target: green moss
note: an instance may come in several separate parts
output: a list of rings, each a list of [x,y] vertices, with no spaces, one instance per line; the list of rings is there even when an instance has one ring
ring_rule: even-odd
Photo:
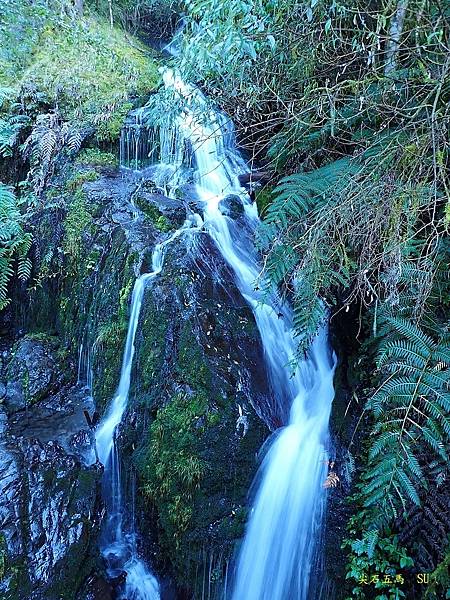
[[[168,219],[159,211],[158,207],[141,196],[137,195],[134,199],[136,205],[150,220],[159,231],[166,233],[170,231],[174,228]]]
[[[83,191],[78,189],[75,193],[69,205],[64,225],[65,233],[62,246],[64,254],[68,256],[69,260],[69,270],[72,274],[77,272],[81,265],[81,260],[85,255],[86,250],[83,242],[83,238],[91,233],[93,225],[92,208],[89,204]]]
[[[103,151],[98,148],[86,148],[81,150],[77,158],[76,162],[80,164],[86,164],[96,166],[109,166],[114,167],[118,166],[118,160],[115,154],[109,152]]]
[[[92,182],[98,180],[99,174],[93,169],[86,169],[88,170],[77,171],[66,183],[66,189],[73,191],[79,188],[86,182]]]
[[[148,293],[142,306],[140,326],[137,337],[138,354],[135,361],[139,377],[133,384],[134,395],[142,406],[152,407],[162,395],[164,387],[164,381],[160,376],[166,349],[166,336],[171,316],[163,307],[159,307],[150,293]]]
[[[256,196],[255,200],[257,204],[259,216],[263,217],[265,213],[272,202],[272,191],[273,187],[265,186],[263,188],[259,188],[256,192]]]
[[[17,84],[17,78],[31,61],[33,52],[37,45],[42,28],[52,19],[52,14],[45,0],[36,0],[32,2],[20,0],[13,2],[2,2],[1,7],[0,36],[0,85],[13,86]]]
[[[116,320],[103,324],[99,327],[95,342],[97,350],[96,363],[96,376],[94,380],[94,396],[96,399],[96,403],[100,410],[105,409],[112,397],[117,387],[119,380],[122,354],[126,336],[126,328],[123,328]]]
[[[159,540],[164,555],[170,557],[176,580],[182,585],[195,589],[199,583],[196,577],[200,556],[204,555],[206,549],[213,554],[221,554],[227,560],[231,558],[237,541],[243,534],[247,513],[245,505],[247,492],[255,471],[255,450],[261,444],[263,437],[263,428],[253,422],[246,436],[239,441],[235,435],[235,424],[236,416],[233,409],[233,399],[228,398],[227,406],[219,411],[215,408],[213,399],[204,392],[180,393],[174,396],[164,408],[159,409],[150,429],[148,441],[133,456],[140,477],[142,493],[149,504],[157,508]]]
[[[119,381],[122,353],[125,341],[127,329],[115,320],[105,323],[98,328],[95,343],[98,349],[97,356],[97,362],[96,377],[94,383],[94,393],[98,407],[102,409],[107,406],[117,386]]]
[[[131,278],[130,280],[126,282],[119,292],[119,301],[118,314],[119,324],[121,328],[126,329],[128,322],[128,309],[132,292],[134,286],[134,282]]]
[[[169,557],[175,578],[179,584],[193,590],[193,598],[201,594],[197,573],[208,560],[206,552],[229,560],[244,529],[247,511],[245,505],[247,492],[255,471],[255,452],[264,437],[264,428],[249,415],[250,427],[244,439],[236,435],[236,421],[238,414],[233,391],[219,374],[221,367],[216,361],[229,362],[227,358],[214,354],[213,364],[193,332],[192,314],[179,321],[172,301],[159,305],[152,294],[148,293],[143,309],[141,325],[143,333],[138,342],[137,368],[139,375],[140,385],[131,396],[146,400],[151,409],[158,405],[152,424],[127,441],[129,449],[134,448],[133,460],[138,470],[145,511],[150,514],[152,507],[157,515],[158,538],[162,556]],[[176,337],[176,348],[170,350],[170,365],[172,382],[176,384],[167,391],[167,381],[164,375],[167,341]],[[187,288],[189,276],[177,274],[176,285],[182,304],[191,291]],[[217,563],[214,580],[220,588],[222,575],[221,567]],[[224,326],[233,330],[232,315]],[[176,277],[166,273],[172,285]]]
[[[187,321],[184,325],[181,334],[178,354],[177,371],[178,375],[182,381],[188,382],[194,389],[199,390],[208,391],[211,389],[212,381],[211,371],[203,356],[202,351],[193,335],[190,323]]]
[[[54,349],[58,348],[59,343],[56,337],[44,331],[34,331],[36,332],[29,333],[24,337],[29,340],[36,341],[49,344]]]
[[[192,495],[198,487],[207,466],[206,462],[200,457],[197,451],[199,441],[199,421],[208,408],[204,398],[197,395],[189,397],[180,393],[172,399],[167,406],[159,410],[150,430],[150,443],[147,451],[138,463],[144,482],[144,493],[158,505],[160,525],[166,537],[174,541],[177,549],[180,545],[182,535],[189,526],[192,515]]]
[[[129,97],[144,97],[156,84],[159,77],[156,62],[147,49],[140,42],[116,28],[112,29],[107,21],[93,16],[89,16],[79,20],[64,20],[56,26],[51,23],[43,30],[36,48],[31,65],[23,73],[21,84],[39,89],[50,104],[57,104],[64,119],[81,123],[95,123],[98,127],[99,141],[113,141],[118,137],[125,113],[130,109]]]
[[[424,596],[425,600],[437,600],[440,598],[450,598],[450,545],[447,547],[445,555],[443,559],[437,566],[434,571],[429,575],[430,583],[426,588]],[[449,544],[450,542],[450,536],[449,538]]]

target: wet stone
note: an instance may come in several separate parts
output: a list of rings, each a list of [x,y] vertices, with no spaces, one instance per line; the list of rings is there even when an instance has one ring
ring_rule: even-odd
[[[229,195],[222,199],[219,203],[219,208],[222,214],[229,217],[233,219],[237,219],[244,214],[244,207],[241,199],[236,195]]]

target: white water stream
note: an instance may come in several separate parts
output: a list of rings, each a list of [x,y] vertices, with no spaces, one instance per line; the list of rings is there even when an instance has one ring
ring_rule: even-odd
[[[177,149],[176,156],[180,157],[187,140],[192,151],[198,197],[204,201],[204,225],[226,261],[233,269],[239,289],[252,308],[260,333],[271,378],[276,401],[280,414],[289,413],[287,424],[276,436],[261,466],[259,488],[255,498],[245,538],[241,548],[232,596],[233,600],[303,600],[309,599],[310,583],[325,497],[324,483],[327,475],[327,459],[328,423],[334,392],[333,386],[334,362],[325,330],[321,331],[312,345],[308,359],[301,363],[293,376],[290,367],[295,355],[295,341],[293,337],[291,312],[288,306],[280,306],[276,297],[266,300],[254,286],[260,271],[251,236],[258,222],[257,209],[239,183],[238,176],[248,170],[236,149],[230,125],[222,115],[207,108],[207,103],[198,90],[186,84],[169,69],[164,74],[165,85],[186,100],[186,109],[176,118],[175,125],[161,130],[161,153],[164,160],[164,148]],[[238,226],[221,211],[220,201],[229,194],[239,196],[245,208],[245,224]]]
[[[166,246],[183,232],[187,232],[196,222],[188,219],[184,225],[163,242],[155,246],[152,257],[152,272],[141,275],[135,282],[131,300],[131,310],[119,384],[108,410],[96,432],[96,443],[99,460],[104,466],[103,494],[107,507],[107,518],[104,528],[101,550],[107,565],[109,577],[118,577],[125,573],[126,577],[122,596],[123,600],[159,600],[160,596],[158,582],[145,563],[138,555],[136,542],[137,538],[133,522],[128,531],[124,526],[125,509],[122,494],[122,482],[118,451],[115,441],[115,434],[126,410],[131,379],[131,373],[135,348],[135,338],[146,285],[162,271]]]
[[[315,339],[307,359],[300,364],[293,376],[290,369],[295,353],[291,309],[280,303],[276,296],[267,299],[254,287],[260,271],[253,241],[253,233],[259,221],[256,208],[239,182],[238,176],[249,170],[236,149],[231,125],[223,115],[209,109],[203,95],[195,88],[186,84],[169,69],[162,74],[166,87],[181,98],[186,108],[159,130],[160,173],[176,188],[186,156],[193,167],[196,193],[203,206],[203,225],[234,272],[237,286],[253,311],[261,337],[273,390],[275,412],[286,415],[285,424],[274,437],[260,469],[258,490],[255,496],[246,533],[238,559],[233,591],[228,596],[235,600],[305,600],[309,598],[311,574],[314,569],[315,552],[326,493],[323,486],[327,475],[328,422],[334,393],[333,386],[334,361],[324,328]],[[156,276],[162,269],[163,251],[157,247],[154,254],[153,272],[138,278],[133,293],[131,315],[119,387],[108,412],[97,433],[97,446],[101,463],[110,466],[112,477],[112,502],[109,513],[110,531],[115,531],[111,545],[104,550],[105,557],[110,552],[120,554],[127,545],[121,527],[121,499],[114,499],[120,492],[120,475],[114,459],[114,434],[126,407],[134,348],[134,340],[146,281]],[[134,586],[124,597],[130,600],[149,600],[158,597],[156,580],[133,552],[123,568],[128,573],[127,586]],[[222,200],[231,193],[243,203],[244,215],[238,223],[223,214]],[[138,148],[134,156],[125,136],[123,146],[127,165],[139,163]]]

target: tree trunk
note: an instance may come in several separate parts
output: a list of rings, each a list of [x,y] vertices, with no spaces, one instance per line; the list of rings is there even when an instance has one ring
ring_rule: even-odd
[[[408,5],[408,0],[399,0],[395,13],[392,18],[391,24],[389,32],[389,36],[386,47],[386,54],[385,75],[388,75],[397,69],[397,58],[400,42],[401,35],[403,30],[405,15]]]

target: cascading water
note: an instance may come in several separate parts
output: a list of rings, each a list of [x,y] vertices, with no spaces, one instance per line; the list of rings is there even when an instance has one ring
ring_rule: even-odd
[[[222,114],[211,110],[199,90],[185,83],[169,69],[163,73],[164,85],[186,105],[173,121],[157,129],[161,173],[171,173],[170,185],[175,189],[182,184],[180,177],[188,153],[193,167],[196,193],[203,206],[204,226],[234,273],[238,287],[252,309],[259,329],[272,382],[275,404],[271,409],[287,423],[277,434],[263,462],[260,472],[260,481],[238,563],[232,600],[305,600],[309,597],[310,581],[325,495],[323,486],[327,472],[327,456],[328,422],[334,393],[333,386],[334,361],[328,344],[326,331],[322,330],[312,345],[308,359],[299,364],[293,376],[290,369],[295,353],[295,342],[292,332],[292,316],[289,307],[281,304],[275,295],[268,299],[254,288],[260,271],[252,239],[258,220],[257,209],[239,183],[238,175],[249,171],[235,147],[232,126]],[[230,194],[239,197],[244,207],[244,221],[238,225],[222,213],[221,201]]]
[[[120,152],[120,164],[125,167],[135,170],[141,169],[152,161],[152,156],[157,150],[156,138],[153,131],[145,126],[145,112],[143,108],[138,108],[130,113],[121,132],[119,148]]]
[[[156,600],[160,598],[158,582],[142,559],[138,556],[133,516],[130,527],[126,529],[124,525],[125,514],[118,448],[115,442],[115,432],[122,419],[126,409],[131,379],[132,364],[135,351],[135,338],[146,284],[157,276],[162,271],[165,247],[183,232],[188,230],[196,221],[188,220],[164,242],[156,245],[152,257],[152,272],[141,275],[135,282],[131,302],[131,311],[119,384],[110,406],[96,433],[96,444],[99,461],[104,465],[103,494],[107,509],[107,519],[103,530],[102,554],[107,564],[109,577],[119,577],[125,572],[126,576],[122,598],[128,600]]]

